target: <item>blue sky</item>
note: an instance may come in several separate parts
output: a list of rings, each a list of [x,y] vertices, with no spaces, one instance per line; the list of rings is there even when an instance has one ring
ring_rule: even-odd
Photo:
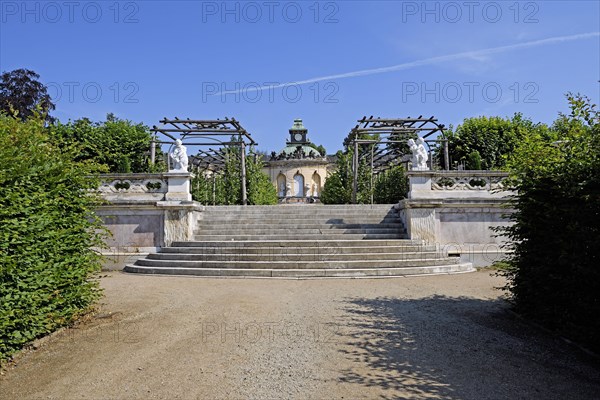
[[[200,119],[236,117],[259,143],[259,149],[271,151],[282,148],[294,118],[303,118],[312,141],[325,146],[331,154],[341,147],[342,140],[362,115],[387,117],[436,116],[441,123],[457,125],[466,117],[485,115],[509,116],[518,111],[536,121],[551,122],[559,111],[568,111],[564,95],[568,91],[585,93],[598,103],[600,96],[600,2],[596,1],[437,1],[321,1],[200,2],[196,1],[110,1],[0,1],[0,71],[27,68],[37,71],[58,105],[54,115],[63,121],[85,117],[101,121],[109,111],[127,119],[152,125],[165,116]]]

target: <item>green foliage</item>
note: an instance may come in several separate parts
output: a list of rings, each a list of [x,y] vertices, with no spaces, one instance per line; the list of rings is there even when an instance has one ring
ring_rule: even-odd
[[[352,173],[352,153],[346,152],[338,151],[336,155],[337,159],[336,164],[336,169],[326,180],[322,191],[320,195],[320,200],[325,204],[349,204],[352,200],[352,184],[353,180]]]
[[[498,117],[482,117],[466,118],[454,133],[451,129],[446,132],[448,140],[449,153],[451,162],[464,163],[468,169],[473,169],[477,164],[475,152],[479,155],[480,163],[479,169],[501,169],[505,167],[507,157],[511,154],[524,138],[531,134],[547,131],[547,127],[542,124],[534,124],[531,120],[523,118],[521,114],[517,113],[511,119]]]
[[[406,176],[402,167],[394,167],[388,172],[380,174],[372,183],[371,176],[371,169],[369,164],[369,158],[370,150],[367,145],[363,147],[367,148],[360,153],[363,155],[359,163],[357,185],[357,204],[370,204],[373,196],[373,203],[395,203],[406,196],[407,188]],[[320,200],[325,204],[348,204],[352,202],[353,180],[352,162],[354,149],[350,148],[346,152],[338,151],[336,165],[336,170],[327,178],[320,196]]]
[[[405,169],[401,166],[396,166],[377,175],[374,190],[374,203],[379,204],[394,204],[407,197],[409,187]]]
[[[511,215],[514,225],[502,230],[511,239],[513,252],[508,264],[500,273],[508,279],[507,289],[511,294],[518,311],[561,333],[585,343],[596,351],[600,350],[597,339],[600,335],[600,187],[600,116],[588,99],[579,95],[568,95],[572,114],[559,116],[549,131],[533,133],[522,140],[507,164],[511,173],[511,186],[516,192],[511,204],[517,212]]]
[[[58,147],[39,116],[23,122],[0,114],[0,344],[0,360],[9,356],[28,342],[72,321],[88,308],[100,295],[98,283],[92,279],[92,274],[100,269],[100,256],[90,248],[102,245],[101,225],[93,212],[100,199],[88,190],[98,188],[98,181],[88,177],[98,171],[93,163],[72,161],[79,149],[66,146]]]
[[[248,157],[246,161],[247,188],[248,200],[248,204],[255,205],[273,205],[278,203],[277,191],[270,179],[268,175],[263,172],[263,162],[257,157]]]
[[[35,115],[39,110],[45,117],[48,122],[52,122],[53,118],[48,115],[49,111],[56,109],[47,91],[47,87],[38,81],[40,75],[28,69],[18,69],[8,72],[3,72],[0,76],[0,112],[4,112],[7,116],[16,114],[17,118],[23,121]]]
[[[310,141],[307,145],[311,147],[319,152],[322,157],[326,156],[326,150],[324,146],[322,145],[317,145],[311,142]]]
[[[59,122],[51,127],[53,134],[66,147],[76,145],[80,149],[76,157],[76,161],[91,160],[107,166],[109,172],[154,172],[149,164],[148,155],[150,149],[151,135],[147,127],[142,124],[135,124],[131,121],[118,119],[113,114],[107,114],[107,121],[94,123],[85,118],[63,124]]]
[[[469,154],[466,161],[466,169],[471,170],[481,170],[482,168],[482,162],[481,157],[478,151],[476,150],[475,150],[470,153]]]
[[[225,147],[224,153],[226,162],[222,172],[214,174],[199,172],[192,182],[192,197],[203,204],[222,205],[231,205],[242,204],[240,148],[233,146]],[[246,157],[246,180],[247,200],[249,205],[262,205],[277,204],[278,200],[276,189],[268,176],[262,171],[263,165],[261,159],[252,157]]]

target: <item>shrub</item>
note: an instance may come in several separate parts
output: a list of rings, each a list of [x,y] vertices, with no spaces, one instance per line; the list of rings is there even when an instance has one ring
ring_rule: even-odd
[[[513,254],[507,267],[500,273],[508,279],[506,288],[512,296],[516,309],[523,314],[538,321],[562,334],[569,336],[599,351],[600,321],[600,193],[600,116],[586,97],[570,95],[571,115],[560,115],[548,134],[533,134],[524,139],[509,161],[512,188],[517,191],[512,203],[516,211],[511,217],[515,224],[504,230],[512,240]]]
[[[99,255],[90,249],[102,244],[101,224],[92,212],[100,200],[89,190],[97,188],[97,182],[89,177],[96,169],[93,164],[72,161],[79,150],[72,147],[61,147],[60,151],[45,127],[41,116],[23,122],[0,114],[0,360],[9,356],[28,342],[71,322],[87,309],[100,294],[99,285],[91,275],[101,267]]]

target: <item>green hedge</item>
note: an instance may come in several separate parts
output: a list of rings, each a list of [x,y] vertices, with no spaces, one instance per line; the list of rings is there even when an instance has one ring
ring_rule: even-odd
[[[522,141],[509,161],[513,187],[518,192],[512,202],[516,212],[510,216],[515,224],[504,231],[512,240],[514,252],[507,267],[502,272],[508,279],[508,289],[519,312],[562,334],[585,344],[596,351],[600,351],[600,240],[600,115],[584,96],[569,96],[572,114],[559,116],[549,132],[533,133]]]
[[[5,359],[28,342],[71,322],[87,309],[100,295],[99,283],[91,277],[94,271],[100,270],[100,258],[90,247],[102,245],[103,230],[92,212],[100,200],[88,190],[97,187],[97,183],[87,177],[96,171],[93,164],[72,162],[79,149],[57,146],[41,118],[21,122],[0,113],[0,360]]]

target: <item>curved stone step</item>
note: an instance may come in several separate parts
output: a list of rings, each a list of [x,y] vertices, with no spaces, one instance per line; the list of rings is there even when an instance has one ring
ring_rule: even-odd
[[[230,240],[224,241],[214,240],[192,241],[180,241],[172,243],[171,248],[180,247],[234,247],[238,248],[243,247],[321,247],[362,247],[367,246],[371,247],[382,246],[394,246],[398,247],[407,246],[418,246],[423,245],[423,240],[413,240],[405,238],[399,239],[375,239],[371,240],[339,238],[328,240],[316,240],[313,236],[311,239],[303,240],[283,240],[279,238],[271,240],[243,241],[234,242]]]
[[[250,254],[247,252],[242,252],[225,254],[221,253],[182,253],[162,252],[149,254],[146,259],[153,260],[194,261],[211,262],[252,261],[271,262],[283,260],[308,262],[319,261],[348,261],[367,260],[371,259],[378,260],[412,260],[425,258],[426,259],[445,259],[448,258],[434,251],[426,252],[363,253],[338,253],[334,247],[330,249],[321,249],[317,252],[277,253],[272,253],[268,252],[257,254]]]
[[[457,263],[455,264],[399,268],[339,269],[271,269],[267,268],[257,269],[213,268],[187,268],[183,267],[171,268],[165,268],[135,265],[127,265],[123,271],[127,272],[149,274],[188,275],[210,277],[224,277],[277,278],[322,278],[333,277],[356,278],[405,276],[439,274],[451,274],[471,272],[475,271],[470,263]]]
[[[136,261],[133,265],[163,268],[217,268],[226,269],[230,268],[237,269],[346,269],[359,268],[363,269],[374,268],[393,268],[448,265],[459,263],[459,258],[442,257],[430,258],[424,258],[405,260],[355,260],[333,261],[292,261],[288,260],[278,261],[225,261],[221,262],[217,261],[198,261],[176,260],[161,260],[144,258]]]
[[[258,255],[262,254],[281,255],[285,256],[289,255],[302,254],[310,255],[319,254],[350,254],[359,255],[379,253],[397,252],[395,253],[409,252],[416,253],[437,252],[436,245],[425,245],[421,246],[415,245],[389,246],[359,246],[337,247],[328,246],[298,247],[285,246],[273,247],[254,247],[242,246],[243,242],[237,242],[241,246],[217,246],[195,247],[191,246],[171,247],[162,248],[159,254],[173,253],[178,254],[243,254]]]

